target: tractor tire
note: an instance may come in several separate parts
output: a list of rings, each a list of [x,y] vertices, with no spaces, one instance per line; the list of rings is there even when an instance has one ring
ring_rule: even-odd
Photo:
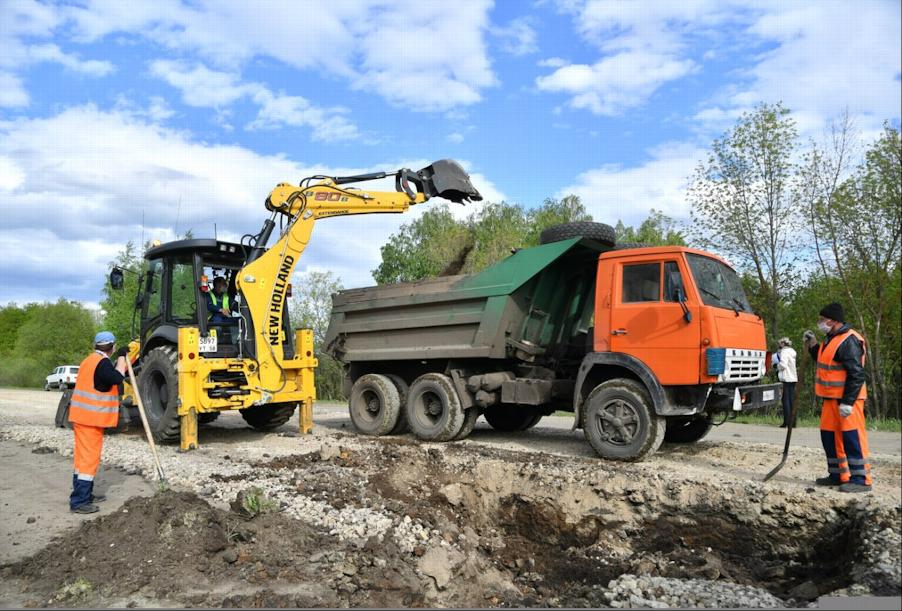
[[[297,406],[297,402],[290,402],[288,403],[271,403],[260,406],[256,406],[239,410],[246,423],[257,430],[262,431],[271,431],[285,424],[292,416]]]
[[[197,415],[198,425],[204,425],[209,424],[213,422],[218,419],[221,413],[222,412],[210,412],[198,413]]]
[[[523,431],[538,423],[537,414],[530,406],[520,406],[511,404],[495,405],[487,408],[484,414],[487,422],[496,430],[506,432]],[[542,415],[538,415],[539,420]]]
[[[634,242],[622,242],[615,245],[614,250],[623,250],[630,249],[651,247],[651,245],[646,243]]]
[[[411,431],[420,439],[427,441],[451,441],[462,431],[465,419],[465,414],[451,378],[440,373],[429,373],[421,376],[414,381],[409,390],[405,412]]]
[[[470,435],[474,429],[479,416],[479,409],[475,406],[465,410],[464,423],[460,431],[453,439],[455,441],[464,439]]]
[[[144,404],[148,423],[155,439],[162,443],[178,442],[180,438],[180,419],[178,413],[178,392],[177,353],[174,347],[162,346],[150,350],[142,360],[141,370],[137,381],[140,395]]]
[[[73,391],[65,391],[59,400],[58,407],[55,417],[55,426],[61,428],[72,428],[72,423],[68,420],[69,408]]]
[[[352,388],[349,398],[349,413],[353,424],[357,431],[366,435],[381,436],[389,434],[394,430],[401,415],[402,407],[399,390],[393,381],[388,376],[377,374],[366,374],[357,379]]]
[[[398,375],[390,374],[385,374],[395,385],[399,393],[400,405],[399,416],[395,427],[390,431],[389,435],[400,435],[410,432],[409,426],[406,418],[403,413],[406,403],[409,390],[409,386],[405,380]]]
[[[666,428],[666,419],[656,414],[646,389],[638,382],[628,379],[612,379],[599,385],[587,396],[582,421],[585,435],[595,451],[603,458],[624,461],[639,461],[654,453],[663,442]]]
[[[664,439],[664,443],[691,443],[699,441],[705,437],[713,427],[711,420],[706,417],[679,417],[668,419]]]
[[[540,235],[540,244],[546,244],[579,237],[593,240],[609,248],[614,248],[616,240],[614,228],[607,224],[587,221],[579,221],[553,226],[542,231]]]

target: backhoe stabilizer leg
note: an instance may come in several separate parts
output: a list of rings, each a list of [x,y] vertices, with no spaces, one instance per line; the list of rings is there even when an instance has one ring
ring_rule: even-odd
[[[180,416],[180,451],[196,450],[198,447],[198,424],[196,411],[194,407],[187,409],[187,413]]]
[[[313,401],[309,399],[300,403],[299,416],[299,430],[301,434],[308,434],[312,433],[313,425],[312,411],[313,407]]]

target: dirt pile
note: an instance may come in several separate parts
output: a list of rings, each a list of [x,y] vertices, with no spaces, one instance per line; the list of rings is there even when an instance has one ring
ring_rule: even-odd
[[[54,542],[34,557],[4,569],[6,575],[24,580],[40,606],[85,606],[110,600],[167,602],[183,605],[220,606],[417,606],[422,600],[419,581],[410,567],[402,562],[387,563],[399,555],[388,542],[377,550],[350,550],[319,530],[269,510],[268,500],[253,489],[237,500],[242,514],[218,510],[191,493],[167,491],[150,498],[132,498],[117,513],[84,523],[80,529]]]
[[[186,492],[167,492],[148,499],[131,499],[120,511],[87,523],[32,558],[4,570],[5,575],[25,581],[37,605],[63,606],[169,604],[174,606],[447,607],[687,605],[733,607],[803,606],[826,594],[900,595],[900,508],[875,498],[849,498],[833,491],[773,486],[747,480],[716,482],[694,475],[676,477],[647,465],[617,464],[588,459],[493,449],[466,443],[451,445],[418,444],[402,438],[372,440],[337,435],[308,452],[202,463],[208,470],[192,484],[211,502]]]

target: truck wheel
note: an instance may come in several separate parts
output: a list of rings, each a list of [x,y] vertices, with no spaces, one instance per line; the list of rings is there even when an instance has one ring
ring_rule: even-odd
[[[706,417],[692,417],[686,418],[681,417],[668,419],[665,432],[664,441],[668,443],[690,443],[700,441],[709,433],[713,426],[710,419]]]
[[[395,428],[401,412],[401,404],[399,390],[393,381],[388,376],[377,374],[366,374],[358,379],[353,385],[349,399],[349,411],[351,419],[355,427],[360,433],[378,436],[387,435]]]
[[[395,385],[399,394],[400,403],[399,416],[396,424],[389,434],[392,435],[399,435],[408,433],[410,430],[406,417],[401,413],[406,405],[407,397],[409,390],[409,386],[405,380],[398,375],[390,374],[385,374]]]
[[[470,435],[474,429],[479,416],[479,411],[477,407],[472,407],[465,410],[464,423],[460,431],[453,439],[454,441],[464,439]]]
[[[654,412],[650,398],[642,385],[634,380],[624,379],[613,379],[598,385],[586,399],[583,421],[584,433],[595,451],[603,458],[627,461],[638,461],[655,452],[663,442],[666,426],[666,420]]]
[[[429,373],[421,376],[414,381],[409,390],[405,413],[411,430],[418,438],[429,441],[450,441],[463,429],[465,414],[452,381],[448,376],[436,373]]]
[[[507,432],[520,431],[526,430],[538,422],[536,412],[528,407],[524,407],[515,405],[496,405],[486,409],[485,413],[485,417],[487,421],[495,430]]]
[[[540,235],[540,244],[546,244],[578,237],[590,239],[600,243],[605,246],[613,248],[616,240],[614,228],[607,224],[587,221],[580,221],[556,225],[542,231]]]
[[[142,365],[138,383],[140,394],[145,406],[148,423],[155,439],[160,442],[177,442],[180,438],[180,421],[178,413],[178,383],[176,350],[169,346],[163,346],[150,350],[142,360]]]
[[[271,403],[260,406],[256,406],[239,410],[246,423],[258,430],[263,431],[271,431],[285,424],[292,416],[297,406],[297,402],[289,402],[287,403]]]

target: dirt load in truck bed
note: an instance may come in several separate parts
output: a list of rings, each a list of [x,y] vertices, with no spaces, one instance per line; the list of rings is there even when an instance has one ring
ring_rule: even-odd
[[[316,433],[300,437],[288,426],[266,435],[243,428],[238,414],[227,414],[204,432],[202,450],[183,454],[165,446],[161,455],[174,490],[128,501],[118,509],[73,529],[57,531],[45,550],[2,567],[0,599],[36,606],[459,606],[646,606],[659,603],[684,607],[756,607],[803,606],[825,594],[900,595],[899,456],[875,455],[876,493],[852,497],[809,485],[823,459],[817,450],[795,447],[789,464],[776,480],[762,485],[760,478],[780,457],[774,446],[725,443],[666,450],[646,464],[618,464],[584,456],[510,450],[473,440],[451,444],[422,444],[404,436],[366,438],[343,433],[342,425],[319,410]],[[0,392],[0,442],[71,456],[71,432],[33,423],[35,411],[13,410]],[[136,433],[107,437],[103,462],[151,478],[154,470],[144,442]],[[65,512],[65,460],[62,467],[59,511]]]

